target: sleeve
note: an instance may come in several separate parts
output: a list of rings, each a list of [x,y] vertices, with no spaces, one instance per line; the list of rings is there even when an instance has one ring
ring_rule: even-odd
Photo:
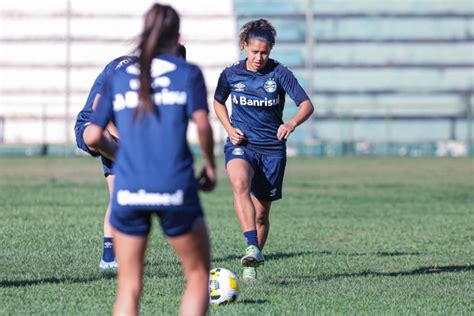
[[[188,83],[187,102],[187,111],[188,117],[192,117],[193,112],[200,109],[204,109],[208,111],[207,96],[207,91],[204,79],[202,72],[198,67],[193,67],[189,77]]]
[[[113,60],[107,64],[99,75],[96,80],[96,83],[98,87],[98,89],[97,93],[101,94],[101,96],[104,92],[104,89],[105,83],[110,77],[114,72],[121,61],[125,59],[124,56],[122,56]]]
[[[110,86],[108,82],[104,83],[103,93],[95,110],[92,115],[91,119],[91,123],[100,127],[105,128],[110,121],[113,121],[114,117],[113,104]]]
[[[296,104],[298,107],[302,102],[310,99],[292,72],[286,67],[282,67],[280,71],[279,70],[280,76],[280,83],[283,89],[290,97]]]
[[[214,98],[217,101],[222,104],[226,104],[225,103],[231,91],[230,87],[225,70],[220,74],[220,75],[217,86],[215,91]]]

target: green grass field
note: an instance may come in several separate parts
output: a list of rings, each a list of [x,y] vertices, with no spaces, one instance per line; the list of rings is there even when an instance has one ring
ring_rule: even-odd
[[[473,315],[474,309],[474,159],[394,158],[301,158],[289,160],[284,187],[284,199],[274,204],[271,217],[272,228],[265,251],[267,262],[261,271],[262,283],[252,287],[241,286],[241,296],[235,304],[210,309],[210,315],[407,314]],[[102,220],[107,200],[106,186],[99,161],[88,157],[50,158],[0,158],[0,314],[19,314],[110,315],[116,288],[116,276],[99,274],[98,268],[101,252]],[[167,245],[155,222],[146,260],[145,283],[141,309],[144,315],[176,315],[184,282],[177,258]],[[233,211],[230,184],[221,166],[219,186],[213,194],[202,195],[212,239],[213,264],[241,274],[239,263],[245,244]]]

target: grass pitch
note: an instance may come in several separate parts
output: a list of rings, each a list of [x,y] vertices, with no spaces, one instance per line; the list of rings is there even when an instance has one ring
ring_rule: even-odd
[[[288,163],[284,186],[284,198],[273,205],[271,217],[271,232],[264,252],[268,261],[260,271],[262,282],[252,288],[241,284],[241,296],[235,304],[210,309],[210,315],[302,315],[325,314],[409,314],[467,315],[474,312],[474,159],[394,158],[291,158]],[[102,275],[97,271],[101,253],[102,222],[107,200],[106,186],[99,161],[88,157],[49,158],[0,158],[0,314],[23,314],[110,315],[116,288],[116,280],[113,274]],[[140,311],[146,315],[176,315],[184,283],[179,263],[155,223],[147,253],[144,292]],[[212,240],[213,264],[241,274],[239,259],[246,247],[233,211],[230,184],[221,165],[219,186],[214,193],[202,195]]]

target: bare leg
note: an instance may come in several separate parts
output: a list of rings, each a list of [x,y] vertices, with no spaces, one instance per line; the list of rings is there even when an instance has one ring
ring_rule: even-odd
[[[113,189],[114,180],[115,176],[113,175],[107,175],[106,180],[108,188],[109,196],[109,200],[106,212],[104,219],[104,223],[103,227],[104,233],[104,237],[112,237],[112,227],[109,222],[111,211],[111,204]]]
[[[231,159],[227,165],[227,171],[229,175],[233,190],[234,196],[234,204],[237,217],[241,225],[243,233],[244,232],[256,229],[255,216],[255,209],[250,194],[251,183],[253,176],[253,170],[249,164],[243,159]]]
[[[256,214],[256,227],[258,236],[258,240],[261,251],[262,250],[266,242],[270,227],[269,216],[270,211],[272,202],[268,201],[259,200],[259,199],[252,195],[251,197],[253,205],[254,205]]]
[[[113,229],[113,235],[115,246],[116,255],[120,263],[120,268],[118,272],[118,286],[116,299],[113,311],[113,315],[138,315],[139,301],[142,289],[142,282],[144,267],[144,258],[148,237],[142,237],[130,236]]]
[[[204,220],[201,220],[190,232],[180,236],[167,238],[168,242],[174,249],[180,259],[186,279],[186,287],[182,298],[180,310],[180,315],[192,316],[205,315],[207,311],[209,303],[209,293],[208,289],[209,283],[210,251],[209,238]]]

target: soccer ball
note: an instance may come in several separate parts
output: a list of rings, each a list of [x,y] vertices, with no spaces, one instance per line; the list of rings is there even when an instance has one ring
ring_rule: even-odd
[[[238,299],[239,293],[239,289],[238,280],[234,273],[226,269],[222,268],[213,268],[210,272],[209,286],[210,302],[211,305],[221,305],[233,302]]]

